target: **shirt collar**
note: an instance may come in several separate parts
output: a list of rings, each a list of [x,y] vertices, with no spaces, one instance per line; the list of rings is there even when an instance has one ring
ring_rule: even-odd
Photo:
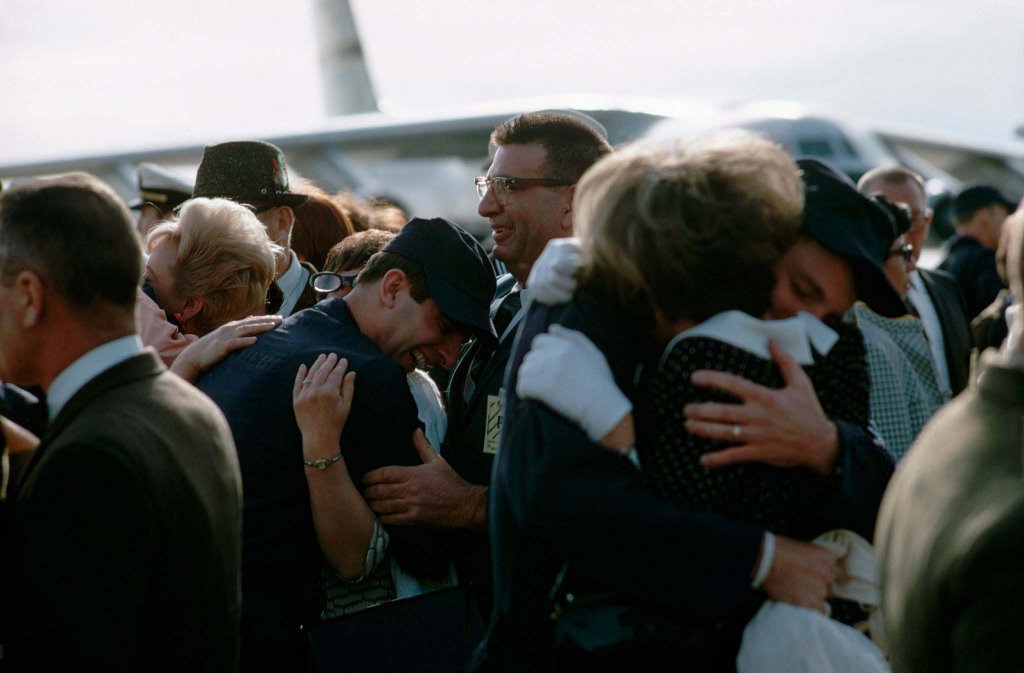
[[[822,322],[805,312],[799,312],[796,316],[783,320],[760,320],[740,311],[732,310],[718,314],[695,326],[676,335],[665,348],[659,366],[679,341],[686,338],[705,337],[724,342],[767,360],[772,360],[767,341],[772,340],[801,365],[810,365],[814,363],[813,351],[826,355],[838,340],[838,334]]]
[[[131,357],[143,352],[143,346],[137,334],[132,334],[103,344],[91,350],[74,361],[57,376],[47,390],[48,419],[52,421],[71,398],[87,383],[103,372]]]
[[[282,304],[278,312],[282,315],[289,315],[301,296],[307,276],[295,252],[290,249],[291,262],[288,268],[277,280],[278,285],[284,297]]]

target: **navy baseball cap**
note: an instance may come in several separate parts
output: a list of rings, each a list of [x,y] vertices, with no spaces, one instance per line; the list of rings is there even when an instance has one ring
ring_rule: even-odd
[[[889,249],[896,236],[897,226],[888,208],[877,201],[859,192],[853,182],[848,176],[827,163],[816,159],[800,159],[796,162],[801,171],[805,188],[804,233],[830,251],[844,258],[851,264],[856,294],[871,310],[885,317],[894,318],[907,314],[907,307],[888,279],[884,269]]]
[[[382,250],[414,260],[423,267],[430,294],[443,315],[472,329],[477,338],[492,347],[496,346],[498,339],[490,318],[490,305],[495,293],[496,282],[492,266],[486,253],[474,237],[456,224],[441,218],[426,219],[413,217]]]
[[[985,184],[974,184],[963,188],[955,198],[953,206],[955,217],[959,220],[966,219],[979,209],[995,204],[1002,205],[1012,214],[1016,209],[1017,204],[1009,200],[996,187]]]

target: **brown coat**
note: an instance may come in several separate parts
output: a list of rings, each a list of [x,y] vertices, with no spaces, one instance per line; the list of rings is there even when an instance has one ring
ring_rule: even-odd
[[[77,392],[52,422],[16,495],[12,563],[15,582],[8,590],[7,621],[11,624],[4,655],[13,666],[34,670],[232,671],[237,669],[240,577],[240,477],[233,441],[223,416],[208,398],[166,370],[151,350],[104,371]]]

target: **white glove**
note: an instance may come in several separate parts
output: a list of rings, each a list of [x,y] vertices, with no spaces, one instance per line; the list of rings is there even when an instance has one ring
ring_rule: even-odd
[[[534,264],[528,278],[527,285],[534,300],[546,305],[556,305],[568,302],[574,294],[577,282],[574,274],[579,267],[580,251],[579,238],[558,238],[550,240]]]
[[[548,332],[535,337],[519,371],[516,391],[521,398],[542,402],[558,413],[577,423],[593,441],[599,441],[615,428],[624,417],[632,411],[632,404],[617,386],[605,356],[583,333],[552,324]]]

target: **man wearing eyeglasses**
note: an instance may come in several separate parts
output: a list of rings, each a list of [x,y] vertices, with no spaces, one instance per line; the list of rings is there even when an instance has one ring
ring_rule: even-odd
[[[967,308],[963,295],[955,279],[945,271],[917,268],[909,273],[910,287],[907,293],[907,300],[923,323],[934,362],[940,387],[951,396],[959,394],[967,385],[972,338],[966,314]],[[865,174],[858,183],[859,190],[866,194],[878,194],[890,202],[905,204],[910,210],[911,223],[905,237],[912,247],[912,258],[915,266],[920,257],[931,226],[933,214],[928,205],[923,178],[902,166],[876,168]]]
[[[548,111],[522,114],[500,124],[490,136],[496,149],[488,174],[475,180],[480,202],[477,213],[488,219],[493,233],[493,257],[505,264],[510,273],[499,278],[497,296],[490,309],[499,342],[495,349],[477,341],[464,350],[447,387],[448,429],[441,460],[414,467],[389,467],[369,473],[365,478],[367,500],[385,524],[415,524],[451,529],[452,552],[461,583],[471,585],[484,619],[489,616],[491,597],[490,553],[486,533],[487,492],[502,420],[502,384],[516,328],[528,302],[527,280],[534,263],[550,239],[572,236],[574,186],[588,167],[612,150],[598,124],[580,114]]]

